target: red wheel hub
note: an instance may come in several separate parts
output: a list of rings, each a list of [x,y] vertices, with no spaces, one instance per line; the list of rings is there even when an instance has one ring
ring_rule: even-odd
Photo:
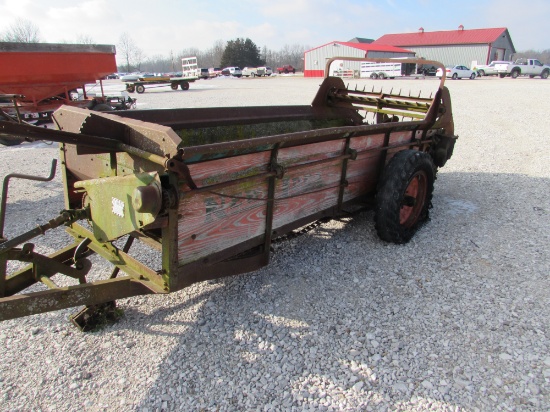
[[[426,199],[427,187],[427,177],[425,171],[419,171],[413,175],[404,193],[402,205],[400,211],[400,224],[406,227],[412,227],[418,220],[423,210]]]

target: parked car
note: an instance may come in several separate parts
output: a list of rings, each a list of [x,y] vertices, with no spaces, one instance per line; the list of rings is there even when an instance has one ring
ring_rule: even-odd
[[[496,70],[495,65],[498,64],[510,64],[513,62],[507,61],[493,61],[488,65],[479,65],[474,68],[478,71],[476,73],[478,77],[485,76],[498,75],[498,73]]]
[[[435,67],[436,66],[427,66],[421,65],[418,67],[417,74],[421,74],[425,76],[436,76],[437,70]]]
[[[242,76],[245,77],[259,77],[266,76],[266,67],[256,67],[258,68],[250,67],[246,67],[242,69]]]
[[[222,74],[222,69],[217,67],[213,67],[208,69],[210,77],[216,77]]]
[[[136,81],[139,79],[140,75],[139,73],[130,73],[120,77],[121,80],[124,81]]]
[[[462,65],[456,65],[454,66],[446,67],[445,71],[447,78],[456,79],[466,78],[475,79],[476,75],[474,71]],[[438,68],[436,74],[437,77],[443,77],[443,72],[441,68]]]
[[[265,68],[263,67],[253,68],[255,67],[246,67],[242,69],[242,76],[245,77],[261,77],[265,75]]]
[[[499,63],[495,65],[495,68],[501,78],[508,76],[514,79],[521,75],[527,75],[532,78],[539,76],[543,79],[547,79],[550,74],[550,66],[542,63],[537,59],[531,59],[521,58],[512,63]]]
[[[284,65],[281,67],[277,68],[277,72],[280,74],[285,73],[285,74],[290,73],[295,73],[296,71],[296,69],[291,65]]]
[[[242,72],[240,68],[238,67],[228,67],[222,70],[222,72],[223,75],[230,75],[234,77],[240,77],[242,76]],[[228,72],[230,74],[224,74]]]
[[[199,69],[199,73],[198,75],[199,79],[209,79],[210,77],[209,69],[207,68],[201,68]]]
[[[242,70],[242,76],[245,77],[255,77],[258,75],[257,72],[257,68],[253,67],[244,67]]]
[[[264,76],[271,76],[273,72],[272,68],[270,67],[264,66],[256,68],[258,71],[263,70]]]

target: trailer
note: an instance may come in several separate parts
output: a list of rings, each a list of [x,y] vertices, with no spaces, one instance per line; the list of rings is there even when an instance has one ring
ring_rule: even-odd
[[[174,292],[198,282],[252,271],[269,264],[271,244],[315,226],[321,220],[344,216],[366,207],[375,208],[375,227],[382,241],[406,243],[428,219],[436,171],[451,157],[455,141],[450,94],[442,77],[434,94],[413,96],[373,89],[347,88],[341,78],[325,77],[311,105],[137,110],[115,113],[94,112],[64,105],[53,114],[59,131],[0,121],[0,138],[46,139],[59,142],[65,205],[60,215],[32,230],[0,243],[0,321],[75,306],[86,306],[71,319],[84,330],[93,328],[98,319],[116,315],[115,300],[133,296]],[[74,241],[50,255],[38,254],[29,240],[63,224]],[[97,254],[111,263],[115,269],[100,280],[89,280],[90,255]],[[131,246],[137,241],[159,255],[157,265],[148,267]],[[61,287],[51,278],[57,274],[73,280],[73,285]],[[9,261],[27,262],[28,266],[8,274]],[[6,207],[6,193],[2,194],[0,233],[2,237]],[[23,292],[36,283],[45,285],[45,290]],[[7,178],[49,179],[14,174]],[[347,59],[339,56],[327,62],[327,74],[334,59]],[[370,59],[380,63],[388,59]]]
[[[161,76],[139,77],[139,76],[134,80],[129,81],[127,77],[122,79],[126,85],[126,90],[130,93],[136,92],[140,94],[144,93],[147,88],[161,87],[169,85],[172,90],[178,90],[178,86],[182,90],[188,90],[191,82],[193,82],[199,78],[185,77],[173,77]]]
[[[110,45],[55,44],[49,43],[22,43],[0,42],[0,118],[15,117],[18,121],[31,120],[51,121],[51,113],[62,105],[67,105],[96,110],[125,110],[135,103],[133,99],[121,96],[109,96],[102,93],[90,98],[84,93],[83,97],[74,101],[71,95],[77,88],[82,87],[87,83],[96,83],[97,79],[103,92],[102,78],[116,70],[115,47]],[[3,145],[8,141],[0,141]]]
[[[182,76],[177,77],[161,76],[150,75],[146,76],[140,75],[131,75],[123,76],[122,80],[126,85],[126,90],[131,93],[136,92],[140,94],[145,92],[145,88],[156,87],[162,87],[170,84],[171,90],[178,90],[178,86],[182,90],[188,90],[191,82],[193,82],[199,79],[200,71],[197,64],[197,57],[188,57],[182,59]]]
[[[397,77],[401,77],[415,75],[417,72],[417,64],[404,62],[401,58],[397,61],[385,62],[381,63],[369,62],[365,62],[361,63],[360,74],[360,78],[383,79],[387,79],[385,78],[393,79]],[[419,64],[426,64],[426,62],[418,63]]]

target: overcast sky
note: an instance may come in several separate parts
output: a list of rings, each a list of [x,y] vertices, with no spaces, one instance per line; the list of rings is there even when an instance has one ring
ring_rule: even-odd
[[[125,31],[144,52],[146,56],[164,55],[193,47],[203,50],[210,49],[217,40],[227,41],[238,37],[249,38],[258,46],[278,50],[285,45],[302,45],[316,47],[335,40],[346,41],[355,37],[376,38],[389,33],[416,32],[420,26],[427,31],[452,30],[463,24],[465,29],[507,27],[517,51],[550,49],[550,40],[546,30],[550,15],[550,0],[531,0],[524,3],[513,0],[460,0],[456,1],[414,0],[379,0],[375,1],[357,0],[182,0],[124,0],[0,0],[0,33],[5,31],[18,17],[32,21],[39,29],[42,42],[74,42],[80,37],[85,36],[100,44],[117,44]]]

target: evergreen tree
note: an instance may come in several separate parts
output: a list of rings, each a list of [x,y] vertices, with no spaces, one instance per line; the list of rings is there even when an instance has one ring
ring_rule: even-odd
[[[237,39],[228,41],[221,60],[221,66],[224,67],[230,66],[247,67],[255,67],[260,66],[265,63],[260,56],[260,49],[248,38],[244,39],[238,37]]]

